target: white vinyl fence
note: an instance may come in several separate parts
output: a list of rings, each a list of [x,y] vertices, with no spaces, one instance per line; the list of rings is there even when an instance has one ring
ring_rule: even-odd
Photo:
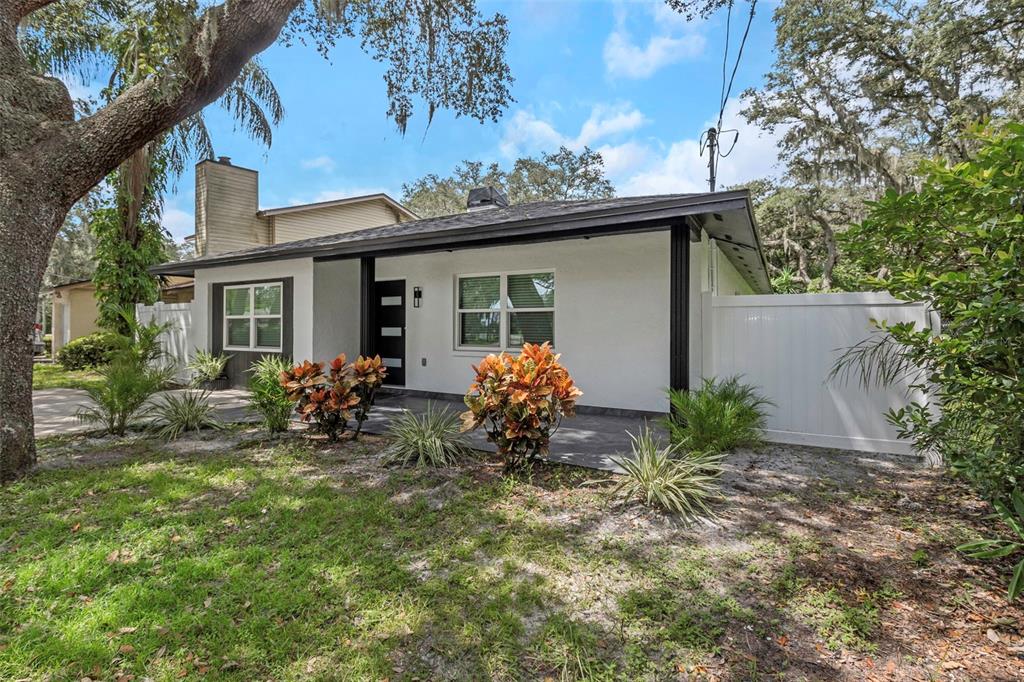
[[[175,366],[175,379],[183,382],[189,379],[186,366],[196,345],[193,335],[192,314],[194,303],[181,303],[167,304],[158,302],[151,306],[136,304],[136,316],[139,323],[146,324],[154,320],[160,324],[169,324],[162,337],[163,350],[167,355],[167,360]]]
[[[742,375],[746,383],[757,385],[776,405],[769,409],[765,439],[775,442],[904,454],[912,452],[907,442],[899,439],[883,415],[891,408],[903,406],[911,399],[924,401],[923,395],[907,394],[907,385],[865,390],[854,375],[846,382],[839,379],[828,381],[829,371],[843,350],[872,335],[872,319],[893,323],[913,320],[921,329],[933,323],[924,304],[901,302],[884,293],[845,293],[749,296],[704,296],[703,306],[702,368],[704,377]]]

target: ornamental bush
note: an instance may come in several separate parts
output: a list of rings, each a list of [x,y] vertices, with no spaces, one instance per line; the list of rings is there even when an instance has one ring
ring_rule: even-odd
[[[890,412],[889,418],[920,450],[939,452],[953,471],[965,476],[986,499],[1008,504],[1013,490],[1024,485],[1024,281],[1024,124],[1013,123],[974,131],[969,141],[977,150],[970,160],[953,165],[936,162],[923,163],[919,189],[903,194],[890,192],[871,206],[867,220],[845,234],[846,251],[865,271],[879,273],[869,283],[903,300],[924,301],[941,318],[941,329],[919,328],[913,324],[878,322],[881,334],[847,351],[836,370],[857,374],[865,384],[886,383],[904,375],[930,398],[930,404],[914,403]]]
[[[70,371],[102,366],[108,364],[113,353],[117,347],[117,340],[114,334],[107,332],[97,332],[70,341],[61,348],[57,355],[57,360],[65,369]]]
[[[376,392],[386,376],[386,370],[379,356],[372,358],[358,357],[354,363],[347,363],[345,354],[340,354],[329,364],[326,375],[323,363],[306,361],[281,374],[280,381],[290,400],[297,403],[296,411],[304,422],[314,422],[316,430],[324,434],[333,442],[348,429],[348,421],[354,417],[357,421],[356,438],[369,414]]]
[[[469,411],[462,414],[463,431],[469,431],[482,426],[504,460],[507,473],[521,468],[548,454],[551,435],[565,416],[574,416],[576,400],[583,393],[575,385],[568,371],[558,362],[560,355],[554,354],[548,343],[537,345],[527,343],[517,358],[505,353],[488,355],[475,369],[476,377],[464,399]]]

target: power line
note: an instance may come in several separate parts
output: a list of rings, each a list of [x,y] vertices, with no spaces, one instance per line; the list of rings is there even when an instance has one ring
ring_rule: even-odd
[[[730,96],[738,69],[749,34],[756,9],[757,0],[751,0],[749,14],[733,66],[732,71],[727,80],[731,33],[731,17],[733,0],[728,0],[727,9],[725,44],[722,65],[722,84],[720,94],[720,107],[716,125],[703,133],[700,138],[699,151],[702,157],[705,150],[709,151],[709,183],[710,191],[714,192],[716,187],[718,160],[729,156],[735,147],[738,140],[738,131],[734,129],[722,130],[725,107]],[[727,152],[721,152],[720,140],[723,133],[733,133],[733,140]]]

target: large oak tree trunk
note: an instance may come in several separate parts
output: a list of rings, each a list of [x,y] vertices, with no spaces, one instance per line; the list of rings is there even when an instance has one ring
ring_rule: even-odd
[[[40,244],[50,245],[63,222],[67,209],[63,204],[39,192],[19,191],[0,180],[0,274],[0,398],[0,482],[9,482],[25,472],[35,464],[34,427],[32,408],[32,329],[38,307],[38,295],[49,254],[49,248],[42,248]]]
[[[253,55],[265,49],[279,33],[285,21],[300,0],[228,0],[205,11],[187,43],[162,74],[137,83],[91,117],[75,120],[68,90],[59,80],[34,72],[18,46],[17,25],[22,18],[55,0],[6,0],[0,6],[0,483],[26,474],[36,460],[32,406],[32,363],[30,339],[43,273],[56,235],[72,205],[123,161],[160,134],[219,97]]]

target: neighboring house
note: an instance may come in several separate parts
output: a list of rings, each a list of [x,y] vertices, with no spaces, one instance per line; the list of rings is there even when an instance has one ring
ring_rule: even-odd
[[[52,352],[54,356],[69,341],[98,331],[97,321],[98,311],[94,285],[91,280],[78,280],[55,286],[50,289],[52,296]]]
[[[248,367],[263,354],[279,354],[296,359],[329,360],[339,353],[381,354],[389,370],[388,384],[423,394],[463,394],[473,378],[471,366],[489,352],[515,351],[525,342],[551,341],[584,392],[581,406],[667,412],[666,388],[694,386],[701,376],[702,294],[771,293],[771,289],[747,191],[544,202],[507,206],[501,193],[487,187],[471,192],[466,213],[363,229],[333,213],[344,201],[252,214],[239,206],[238,185],[246,180],[240,169],[215,163],[199,165],[208,185],[197,189],[197,241],[203,221],[210,230],[213,215],[235,234],[265,245],[231,251],[207,235],[207,254],[188,261],[157,266],[154,273],[196,278],[191,335],[193,345],[232,355],[227,370],[234,384],[244,384]],[[398,221],[403,209],[379,196]],[[319,237],[295,239],[309,229],[320,229]]]
[[[232,165],[226,156],[215,160],[202,161],[196,167],[196,233],[187,238],[193,244],[198,257],[213,256],[254,246],[271,245],[333,233],[395,224],[417,217],[386,194],[375,194],[312,204],[264,210],[258,208],[258,172]],[[89,279],[53,287],[53,354],[57,353],[65,343],[98,330],[97,321],[98,308],[93,284]],[[170,275],[161,277],[160,301],[164,303],[188,303],[194,299],[194,283],[191,276]]]

